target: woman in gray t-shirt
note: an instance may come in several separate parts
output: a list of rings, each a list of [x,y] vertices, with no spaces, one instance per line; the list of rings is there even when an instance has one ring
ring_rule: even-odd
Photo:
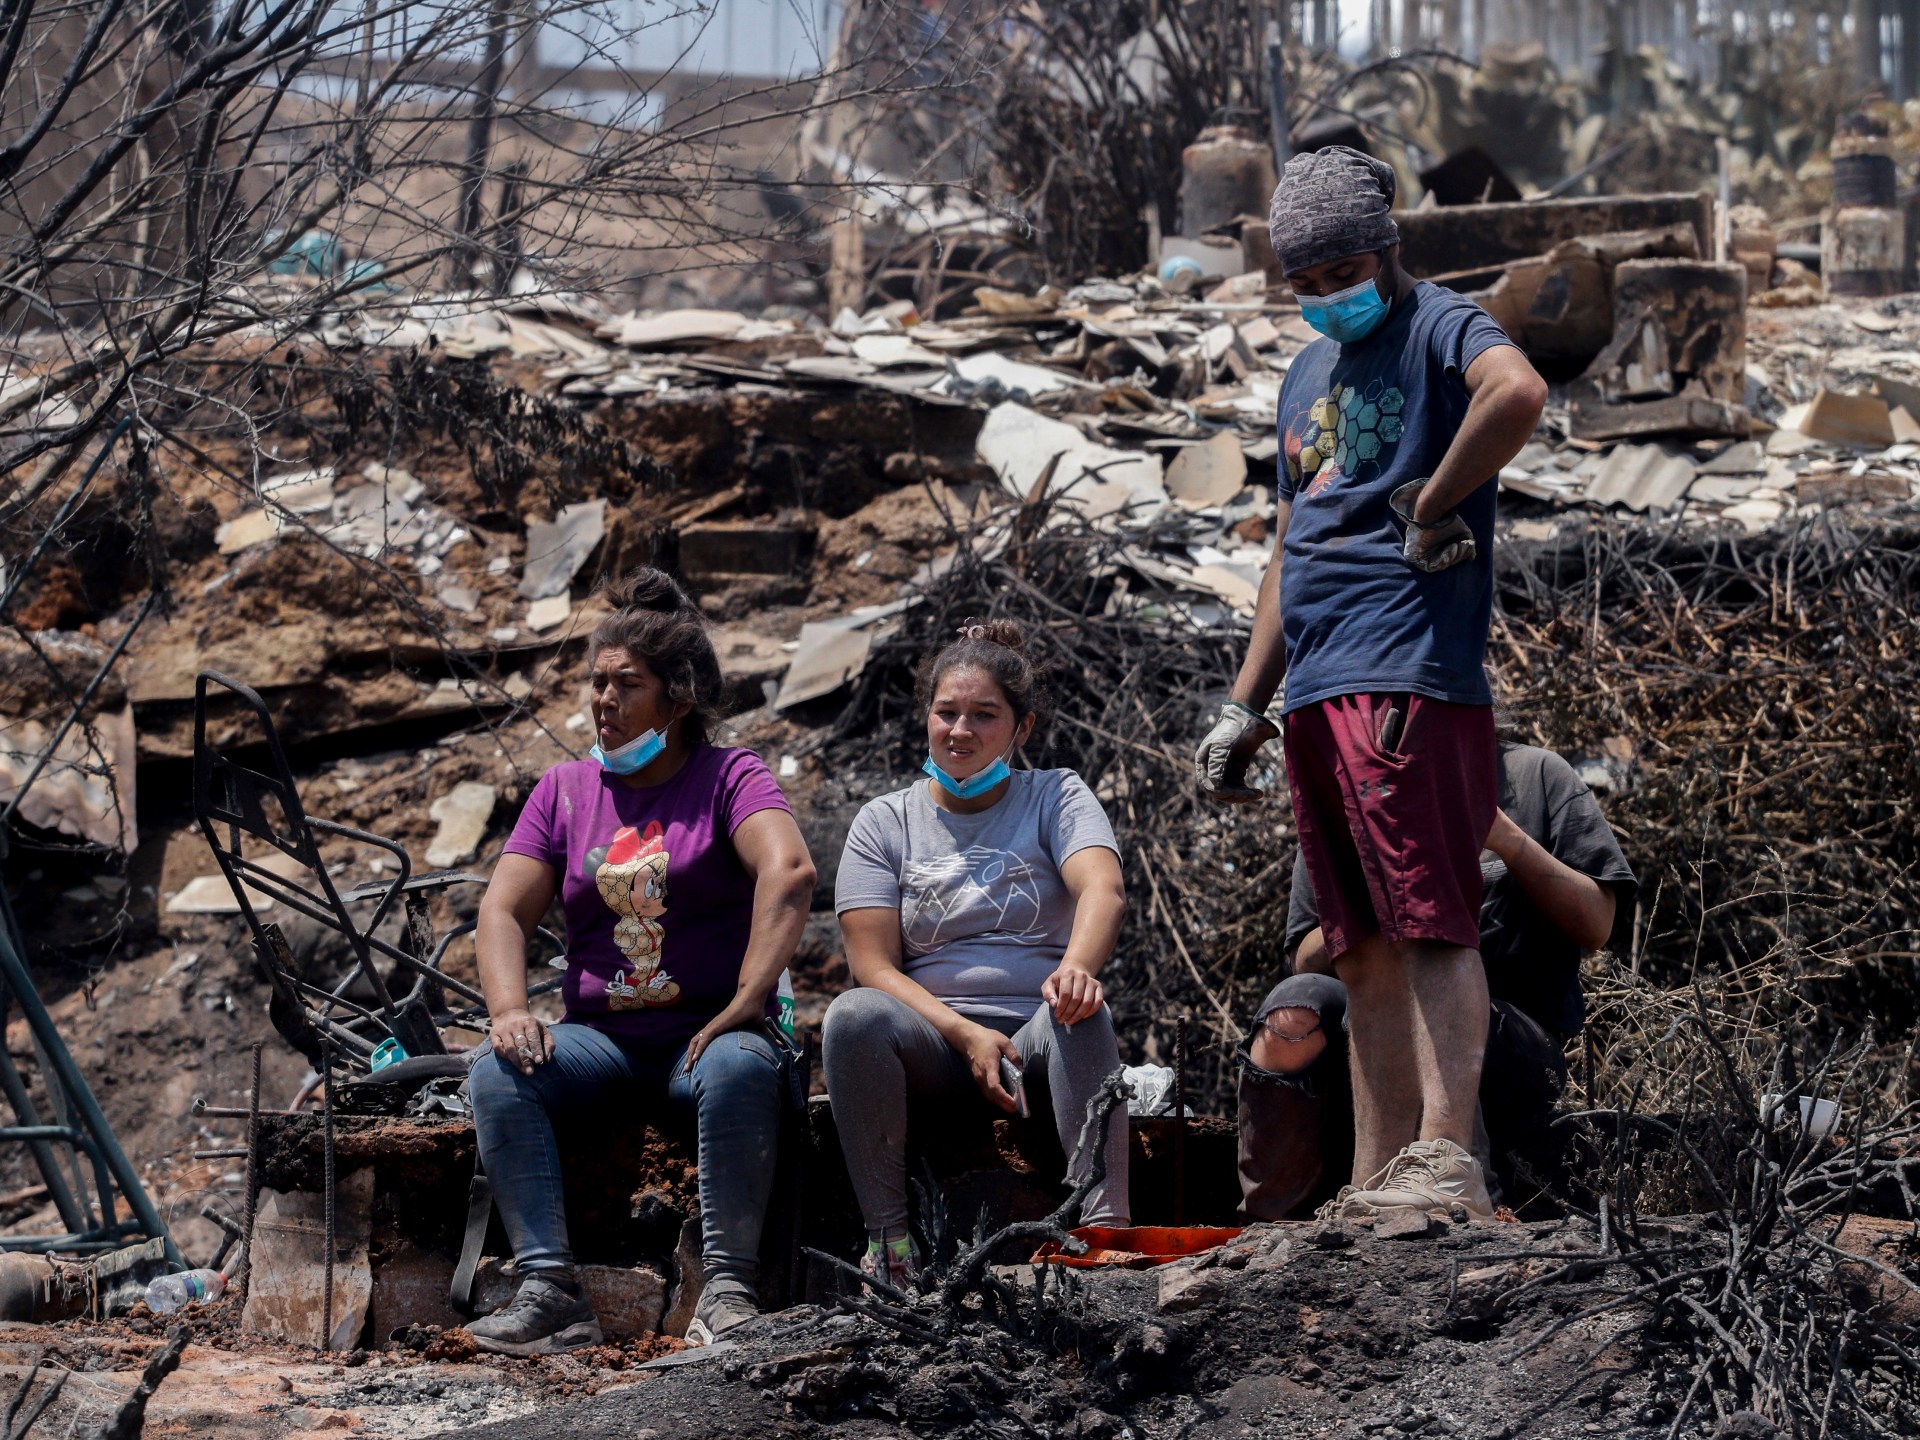
[[[979,1098],[1001,1110],[1051,1112],[1065,1152],[1072,1156],[1091,1096],[1120,1061],[1098,974],[1113,952],[1124,916],[1125,896],[1115,837],[1099,802],[1072,770],[1010,770],[1007,760],[1031,737],[1049,709],[1043,682],[1017,623],[995,621],[963,626],[959,638],[923,664],[918,692],[927,709],[927,779],[868,803],[849,830],[838,874],[836,903],[851,971],[858,987],[834,999],[824,1024],[824,1069],[841,1142],[870,1237],[863,1269],[897,1283],[911,1273],[905,1169],[908,1098]],[[1126,1115],[1118,1110],[1108,1123],[1106,1178],[1085,1197],[1083,1223],[1126,1226],[1129,1222]],[[1002,1081],[1003,1057],[1019,1071],[1018,1100]]]

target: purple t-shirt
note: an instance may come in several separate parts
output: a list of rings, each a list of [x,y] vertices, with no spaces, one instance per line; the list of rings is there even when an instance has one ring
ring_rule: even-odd
[[[537,782],[504,849],[540,860],[558,870],[569,951],[564,993],[567,1018],[625,1038],[678,1042],[689,1038],[733,999],[751,928],[754,884],[730,841],[739,824],[762,810],[791,808],[765,763],[751,750],[698,745],[673,777],[662,785],[631,787],[590,760],[559,763]]]

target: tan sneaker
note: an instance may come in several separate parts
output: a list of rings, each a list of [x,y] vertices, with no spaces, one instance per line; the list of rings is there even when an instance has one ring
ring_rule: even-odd
[[[1343,1212],[1347,1201],[1353,1194],[1357,1193],[1358,1187],[1351,1184],[1342,1186],[1335,1196],[1318,1207],[1314,1213],[1314,1220],[1322,1222],[1330,1222],[1346,1218]]]
[[[1404,1148],[1369,1186],[1346,1197],[1341,1208],[1343,1218],[1380,1214],[1391,1209],[1414,1208],[1448,1221],[1490,1221],[1493,1210],[1481,1167],[1471,1153],[1448,1140],[1417,1141]]]

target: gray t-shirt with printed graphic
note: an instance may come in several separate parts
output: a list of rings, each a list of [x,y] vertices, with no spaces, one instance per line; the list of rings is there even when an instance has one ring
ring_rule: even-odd
[[[1070,938],[1075,906],[1059,869],[1072,854],[1096,846],[1119,852],[1113,830],[1099,803],[1077,773],[1064,770],[1014,771],[1009,788],[991,809],[968,816],[936,807],[928,793],[929,782],[919,782],[866,804],[849,829],[836,882],[836,913],[869,907],[900,910],[905,974],[962,1013],[979,1018],[1029,1019],[1045,978],[1057,968]]]

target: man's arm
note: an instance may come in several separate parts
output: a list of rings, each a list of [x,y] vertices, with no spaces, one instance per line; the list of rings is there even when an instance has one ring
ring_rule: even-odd
[[[1611,935],[1617,899],[1611,887],[1565,864],[1499,810],[1485,844],[1504,862],[1509,873],[1541,914],[1586,951],[1604,948]]]
[[[1292,501],[1282,499],[1276,506],[1274,550],[1260,584],[1252,633],[1247,653],[1231,693],[1232,700],[1264,714],[1285,674],[1286,664],[1282,622],[1280,584],[1286,534],[1291,515]]]
[[[1547,386],[1516,346],[1497,344],[1472,360],[1463,378],[1471,398],[1467,412],[1449,448],[1414,502],[1414,519],[1423,525],[1436,523],[1455,510],[1477,487],[1491,479],[1530,441],[1547,399]]]

